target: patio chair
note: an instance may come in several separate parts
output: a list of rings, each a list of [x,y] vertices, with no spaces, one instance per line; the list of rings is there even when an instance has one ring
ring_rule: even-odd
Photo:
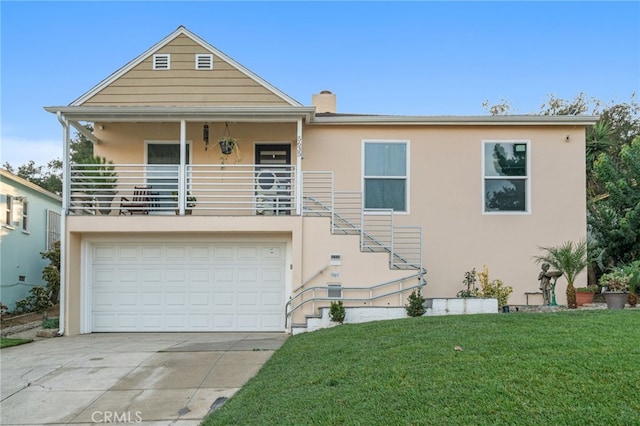
[[[150,186],[135,186],[134,189],[132,198],[130,199],[126,197],[121,197],[120,202],[120,215],[148,214],[150,209],[152,201],[151,191],[152,187]]]

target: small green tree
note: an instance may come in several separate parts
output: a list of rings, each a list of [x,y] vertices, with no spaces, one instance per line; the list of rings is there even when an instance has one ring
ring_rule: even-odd
[[[338,301],[334,302],[332,300],[331,304],[329,314],[331,321],[341,324],[343,323],[346,315],[346,312],[342,301]]]
[[[580,242],[576,243],[569,241],[557,246],[549,247],[538,247],[545,253],[533,257],[537,263],[548,263],[561,272],[567,281],[567,287],[566,291],[567,301],[567,306],[571,309],[577,308],[574,283],[577,275],[585,269],[588,263],[587,254],[587,244],[585,240],[581,240]]]
[[[42,258],[50,261],[49,265],[45,266],[43,270],[42,277],[47,283],[46,287],[48,296],[53,306],[59,302],[60,284],[61,279],[60,276],[60,241],[54,243],[54,247],[50,250],[40,253]]]
[[[421,293],[418,289],[414,289],[408,298],[408,304],[404,306],[408,315],[412,317],[416,317],[424,315],[425,311],[424,302],[425,304],[425,299]]]
[[[606,192],[589,203],[589,212],[588,219],[592,235],[595,241],[595,246],[605,252],[604,267],[625,264],[640,259],[640,135],[629,144],[622,146],[618,158],[612,155],[604,153],[599,156],[594,165],[595,177],[603,186]]]

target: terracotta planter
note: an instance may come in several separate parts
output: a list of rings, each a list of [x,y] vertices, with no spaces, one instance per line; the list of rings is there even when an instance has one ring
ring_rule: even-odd
[[[623,309],[627,300],[627,296],[628,296],[626,292],[606,292],[604,293],[608,309]]]
[[[582,306],[583,305],[593,303],[594,293],[590,292],[576,292],[576,302],[578,306]]]

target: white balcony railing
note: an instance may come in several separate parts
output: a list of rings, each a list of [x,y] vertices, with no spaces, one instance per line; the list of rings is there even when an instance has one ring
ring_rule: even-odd
[[[296,183],[295,166],[285,165],[226,164],[208,165],[187,165],[182,171],[179,165],[134,165],[128,164],[92,165],[72,165],[68,205],[70,214],[100,214],[104,215],[133,214],[175,214],[180,212],[180,205],[187,214],[232,215],[286,215],[295,214],[297,201],[295,187]]]

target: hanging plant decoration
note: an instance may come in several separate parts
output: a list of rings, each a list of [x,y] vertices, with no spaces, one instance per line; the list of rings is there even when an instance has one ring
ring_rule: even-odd
[[[203,129],[203,139],[205,146],[205,151],[209,150],[208,149],[209,141],[209,126],[208,124],[204,124]]]
[[[229,124],[226,121],[224,132],[222,136],[218,141],[222,155],[221,159],[224,165],[228,156],[235,150],[236,152],[236,162],[240,161],[239,147],[236,139],[232,138],[230,134]]]

